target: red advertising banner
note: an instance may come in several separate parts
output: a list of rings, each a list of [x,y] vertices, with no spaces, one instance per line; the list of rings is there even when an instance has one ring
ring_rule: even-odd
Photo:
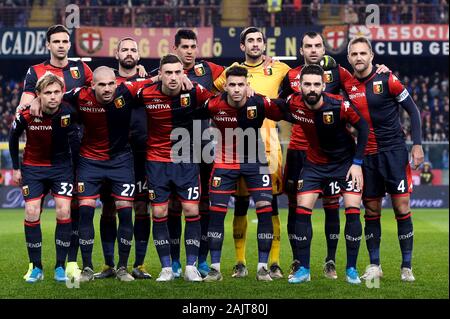
[[[140,54],[142,58],[159,58],[171,52],[174,44],[174,37],[178,29],[176,28],[118,28],[96,27],[81,27],[76,30],[75,38],[76,44],[76,51],[79,56],[102,57],[114,57],[118,42],[123,38],[128,37],[134,38],[138,44]],[[208,27],[194,29],[198,38],[198,43],[199,57],[207,58],[212,57],[213,33],[213,29]]]
[[[443,181],[442,170],[440,169],[432,169],[431,171],[433,175],[433,177],[431,185],[443,185]],[[416,185],[421,185],[420,180],[420,171],[414,170],[412,170],[412,176],[413,184]]]

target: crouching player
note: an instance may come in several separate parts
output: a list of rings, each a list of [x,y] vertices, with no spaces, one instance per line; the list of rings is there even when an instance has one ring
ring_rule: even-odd
[[[318,197],[328,188],[331,195],[343,194],[346,218],[345,232],[347,255],[346,278],[349,283],[356,284],[361,282],[356,269],[356,265],[362,233],[362,227],[360,219],[361,191],[363,184],[362,168],[361,168],[364,151],[368,138],[368,124],[349,103],[344,101],[340,96],[324,93],[325,85],[323,81],[324,70],[319,65],[307,65],[302,69],[300,80],[301,92],[292,94],[287,100],[288,107],[287,120],[301,125],[309,144],[306,160],[298,182],[297,204],[295,226],[295,237],[299,263],[288,283],[302,283],[310,280],[310,250],[313,231],[311,221],[312,210]],[[358,133],[357,145],[347,129],[348,123],[357,129]]]
[[[41,256],[42,234],[40,224],[41,204],[44,197],[50,189],[55,200],[56,212],[56,229],[55,233],[56,255],[56,262],[54,274],[54,279],[59,282],[64,282],[68,279],[65,274],[65,262],[70,245],[72,230],[70,210],[73,187],[73,174],[69,141],[69,134],[77,134],[73,126],[75,110],[68,105],[61,102],[64,90],[64,84],[62,80],[53,74],[47,74],[36,83],[36,93],[41,102],[43,117],[32,116],[28,107],[19,111],[12,125],[9,142],[10,153],[12,158],[14,171],[14,181],[22,186],[22,190],[25,201],[25,216],[24,226],[26,243],[30,261],[33,265],[31,273],[26,282],[33,283],[44,279]],[[19,164],[19,137],[26,130],[26,143],[22,165]]]

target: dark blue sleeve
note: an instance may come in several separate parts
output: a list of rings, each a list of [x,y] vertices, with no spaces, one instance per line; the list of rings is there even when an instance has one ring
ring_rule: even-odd
[[[408,95],[408,96],[400,102],[399,103],[407,112],[409,114],[411,121],[411,134],[414,146],[415,145],[420,145],[422,144],[421,129],[421,120],[419,111],[417,106],[409,94]]]
[[[13,165],[14,170],[20,169],[19,152],[19,139],[23,132],[26,128],[27,124],[24,118],[21,114],[16,114],[16,118],[12,124],[10,132],[9,141],[9,150]]]

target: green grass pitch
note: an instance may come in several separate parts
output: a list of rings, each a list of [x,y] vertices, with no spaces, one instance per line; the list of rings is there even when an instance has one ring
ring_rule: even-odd
[[[339,243],[337,255],[338,279],[334,281],[325,278],[322,274],[322,265],[326,250],[326,246],[323,229],[324,215],[322,210],[316,210],[313,216],[314,237],[312,242],[311,269],[312,281],[305,284],[289,285],[286,278],[291,259],[291,254],[286,232],[287,210],[281,210],[282,234],[281,265],[285,273],[285,278],[275,282],[257,282],[255,278],[257,258],[256,243],[256,226],[254,209],[249,212],[249,231],[247,245],[247,261],[250,275],[244,279],[231,279],[231,272],[234,261],[234,249],[232,241],[232,216],[231,209],[226,219],[225,239],[222,263],[223,281],[215,283],[188,283],[181,279],[167,283],[158,283],[154,280],[161,269],[153,243],[149,245],[146,261],[146,267],[153,276],[152,280],[123,283],[114,279],[100,280],[81,284],[80,289],[68,289],[64,283],[58,284],[53,279],[53,270],[55,254],[54,241],[55,214],[53,210],[45,211],[42,216],[43,242],[43,259],[45,280],[33,285],[25,283],[22,277],[28,266],[23,229],[23,210],[0,210],[0,269],[2,286],[0,290],[0,298],[43,298],[47,299],[60,298],[66,299],[81,298],[179,298],[183,299],[204,298],[227,298],[240,299],[245,298],[272,299],[339,298],[362,299],[403,298],[449,298],[449,258],[449,210],[425,209],[414,211],[413,217],[415,236],[413,262],[413,269],[417,281],[413,283],[405,283],[401,281],[399,268],[401,259],[395,220],[392,211],[384,210],[382,221],[382,234],[381,257],[384,276],[378,288],[369,289],[364,283],[356,287],[345,282],[344,270],[345,264],[345,243],[342,236],[344,216],[341,209],[341,239]],[[97,209],[95,224],[96,232],[94,252],[95,271],[99,271],[103,263],[99,232],[99,213]],[[362,242],[358,262],[359,271],[361,275],[369,261],[365,242]],[[134,260],[134,250],[130,257],[130,265]]]

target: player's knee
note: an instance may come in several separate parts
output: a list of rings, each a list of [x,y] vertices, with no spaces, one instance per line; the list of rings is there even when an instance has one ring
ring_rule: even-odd
[[[94,207],[96,206],[96,202],[95,199],[82,199],[79,201],[79,205],[82,206],[90,206]]]
[[[117,200],[115,203],[116,208],[118,209],[127,208],[131,208],[132,206],[132,202],[130,201],[121,200]]]
[[[25,209],[26,219],[27,221],[32,222],[38,221],[40,217],[40,211],[41,213],[40,206],[38,205],[27,205]]]
[[[372,200],[371,201],[365,200],[363,202],[365,209],[365,215],[368,216],[372,217],[376,217],[381,215],[381,202]]]
[[[257,209],[265,206],[271,206],[271,202],[267,201],[257,201],[255,204],[255,205]]]
[[[324,207],[328,206],[332,206],[339,205],[339,198],[337,197],[323,197],[323,205]]]
[[[408,214],[410,211],[410,207],[409,198],[401,198],[399,199],[393,200],[393,209],[396,216],[400,216]]]
[[[183,208],[184,215],[187,217],[190,217],[197,216],[199,213],[198,205],[188,204],[190,205],[184,205]]]
[[[66,219],[70,218],[70,205],[61,205],[58,207],[57,205],[56,210],[56,215],[57,219],[65,220]]]
[[[152,206],[152,216],[155,218],[163,218],[167,216],[168,214],[168,207],[167,205],[163,205],[161,206]]]

